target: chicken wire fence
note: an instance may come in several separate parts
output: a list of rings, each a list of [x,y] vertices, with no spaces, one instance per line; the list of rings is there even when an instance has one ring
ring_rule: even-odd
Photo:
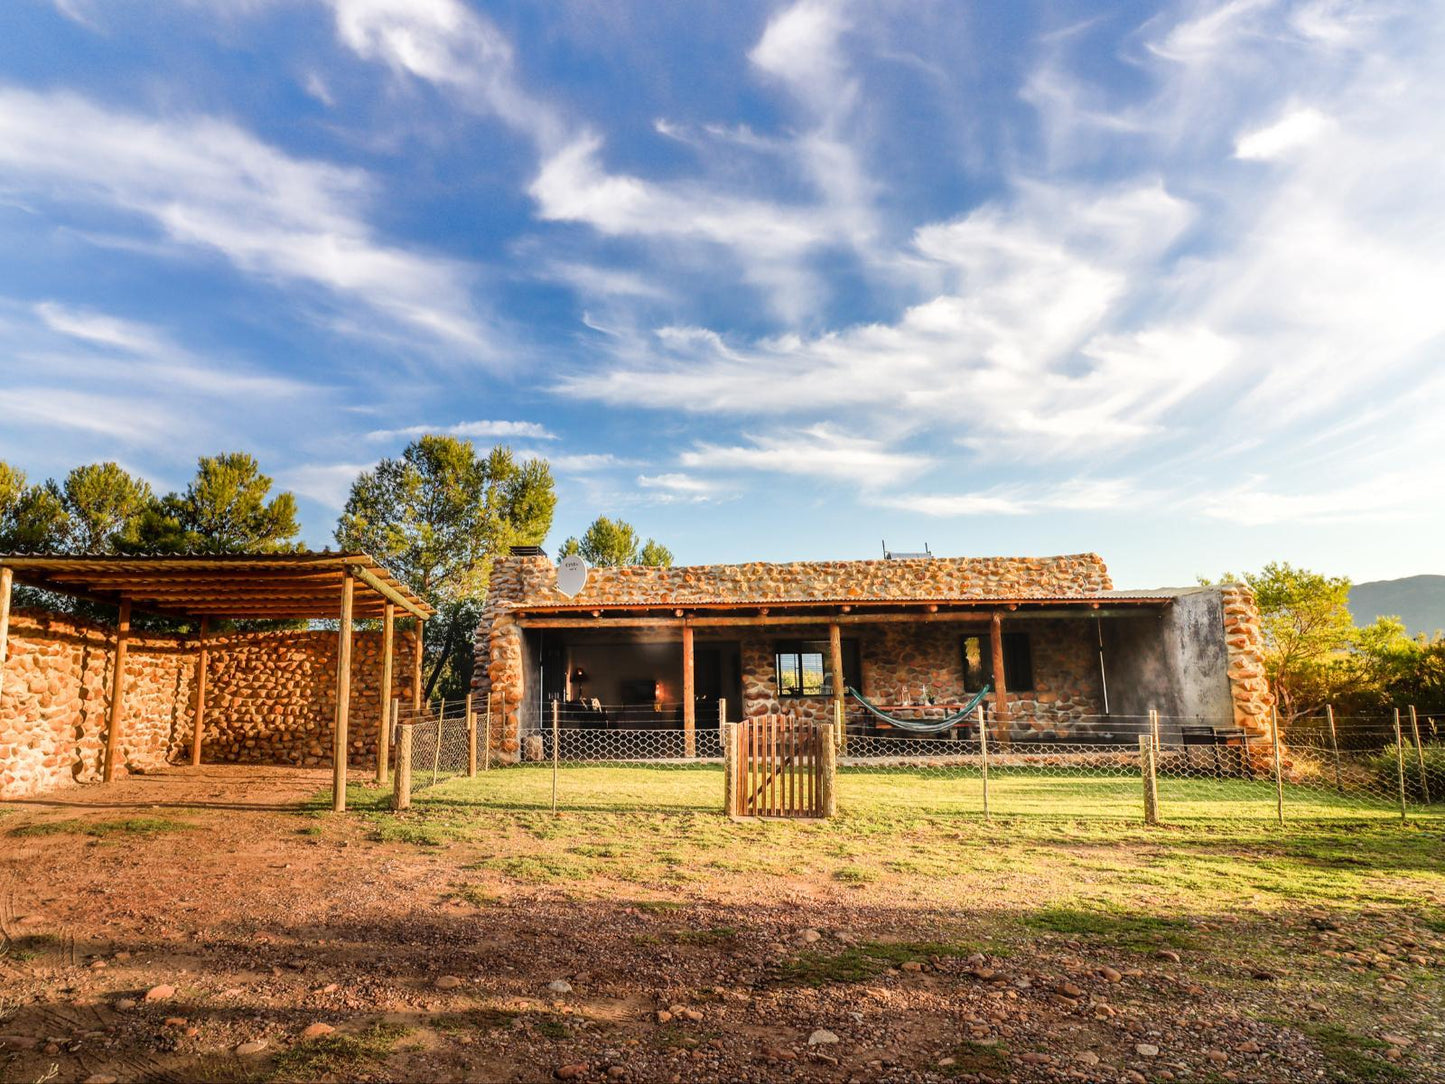
[[[856,711],[832,722],[837,748],[837,805],[843,814],[1140,820],[1188,823],[1445,818],[1445,717],[1420,715],[1406,708],[1396,717],[1317,716],[1280,721],[1277,744],[1271,731],[1245,731],[1230,720],[1158,715],[1045,717],[1015,710],[1006,721],[987,710],[940,734],[915,735]],[[398,723],[411,730],[411,793],[446,787],[447,799],[515,809],[717,811],[724,801],[723,716],[700,709],[692,732],[683,729],[680,703],[536,711],[520,734],[504,734],[503,709],[469,711],[455,701],[402,712]]]

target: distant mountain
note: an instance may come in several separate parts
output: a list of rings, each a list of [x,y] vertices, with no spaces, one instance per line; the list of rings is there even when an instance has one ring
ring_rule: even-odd
[[[1363,626],[1371,623],[1379,616],[1398,616],[1405,622],[1411,634],[1430,633],[1445,629],[1445,575],[1418,575],[1399,579],[1376,581],[1354,584],[1350,590],[1349,605],[1356,624]]]

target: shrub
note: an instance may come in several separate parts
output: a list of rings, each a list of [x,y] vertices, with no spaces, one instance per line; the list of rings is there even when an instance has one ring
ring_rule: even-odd
[[[1445,803],[1445,744],[1422,744],[1418,754],[1413,743],[1406,742],[1403,750],[1404,764],[1404,781],[1407,798],[1414,802],[1422,802],[1425,796],[1423,783],[1427,783],[1431,805]],[[1398,790],[1398,746],[1392,742],[1369,761],[1376,774],[1377,783],[1393,794]],[[1424,780],[1421,774],[1421,760],[1423,756]]]

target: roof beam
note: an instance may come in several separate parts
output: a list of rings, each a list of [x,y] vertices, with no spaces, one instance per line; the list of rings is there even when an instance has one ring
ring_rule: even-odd
[[[408,599],[399,591],[376,575],[368,568],[358,562],[351,566],[355,575],[384,598],[421,620],[426,620],[429,615],[426,611]]]

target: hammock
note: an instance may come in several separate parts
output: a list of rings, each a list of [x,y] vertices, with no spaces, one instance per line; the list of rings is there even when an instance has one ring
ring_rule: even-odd
[[[884,712],[871,703],[852,687],[847,687],[847,692],[869,712],[880,719],[901,729],[919,733],[937,733],[951,728],[968,718],[991,690],[990,685],[986,685],[958,712],[945,718],[937,720],[901,719]]]

